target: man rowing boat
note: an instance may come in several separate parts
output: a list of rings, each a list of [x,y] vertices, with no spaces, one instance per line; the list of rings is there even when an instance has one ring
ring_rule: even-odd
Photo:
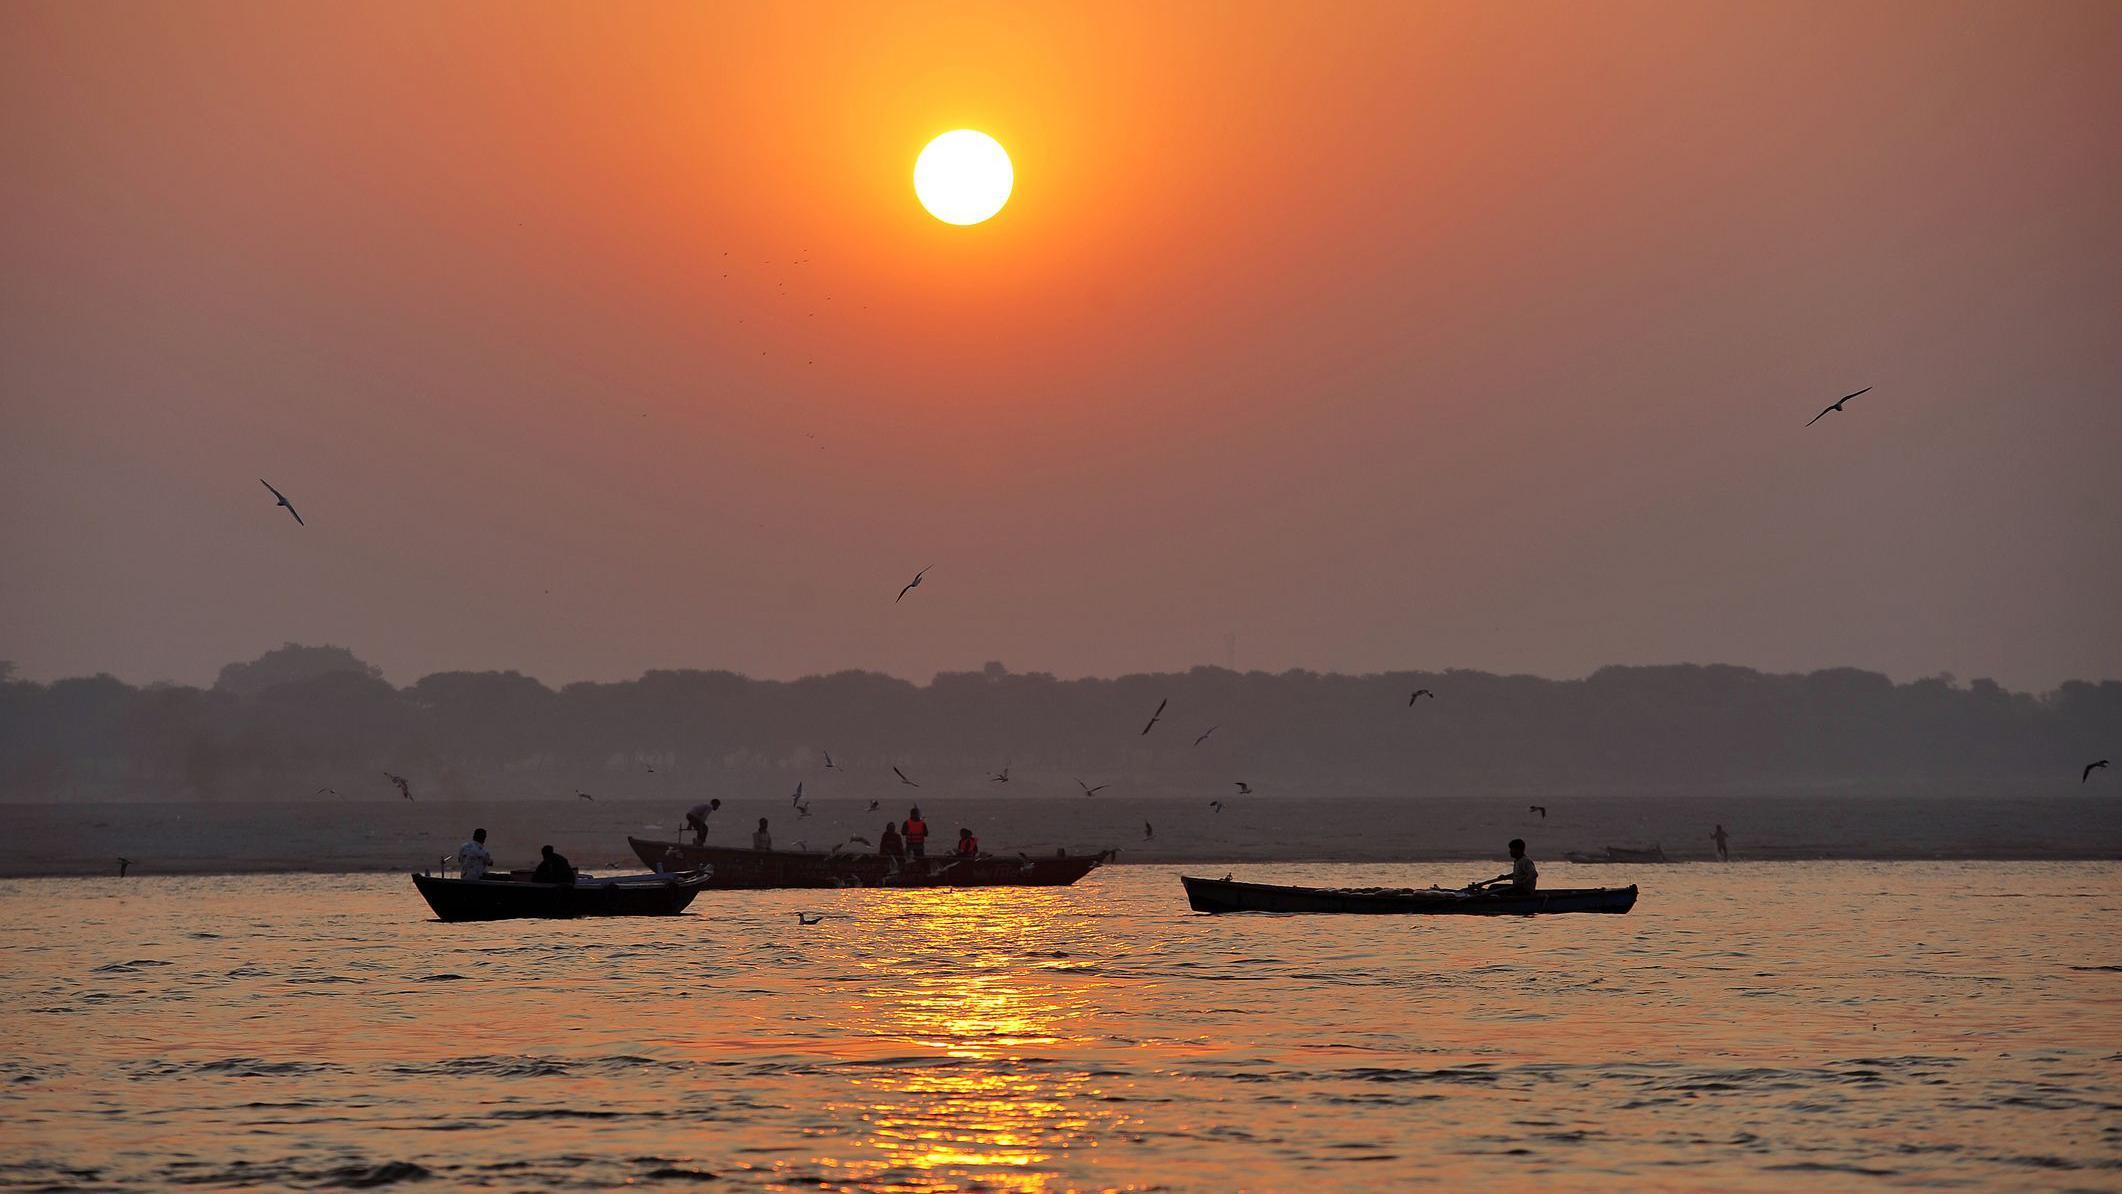
[[[1514,894],[1530,894],[1535,891],[1538,880],[1538,871],[1532,860],[1527,856],[1525,841],[1514,838],[1508,844],[1508,850],[1513,862],[1512,871],[1472,886],[1477,890],[1488,890],[1497,885],[1507,883]]]

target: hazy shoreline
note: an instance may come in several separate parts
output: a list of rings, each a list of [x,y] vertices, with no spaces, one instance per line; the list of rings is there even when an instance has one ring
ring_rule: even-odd
[[[1557,794],[1534,800],[1550,814],[1542,818],[1523,800],[1488,796],[1255,798],[1223,800],[1221,812],[1198,796],[979,799],[940,795],[923,800],[927,817],[944,840],[971,826],[993,853],[1116,850],[1119,864],[1229,866],[1268,863],[1486,864],[1501,859],[1506,840],[1523,836],[1542,865],[1562,865],[1567,852],[1659,844],[1673,864],[1711,860],[1711,826],[1728,828],[1734,862],[1863,861],[2122,861],[2122,803],[2089,795],[1835,797],[1591,796]],[[668,800],[603,801],[63,804],[0,804],[0,877],[114,875],[123,856],[132,875],[391,873],[431,868],[476,826],[487,828],[501,863],[527,863],[549,842],[589,871],[639,870],[625,838],[676,839],[679,810]],[[887,817],[904,816],[903,803],[868,809],[869,801],[814,799],[805,818],[784,801],[732,799],[716,816],[711,842],[747,844],[757,818],[767,817],[779,848],[866,850]],[[1636,873],[1632,866],[1582,866],[1579,875]]]

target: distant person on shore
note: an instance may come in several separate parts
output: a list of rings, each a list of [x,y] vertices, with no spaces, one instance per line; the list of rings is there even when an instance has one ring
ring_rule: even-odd
[[[708,831],[708,817],[720,807],[720,799],[712,799],[706,802],[692,806],[685,814],[686,826],[694,832],[694,846],[704,846]]]
[[[487,831],[482,827],[475,829],[470,840],[459,847],[455,857],[463,879],[483,879],[494,862],[486,846]]]
[[[541,847],[541,861],[533,873],[531,882],[572,885],[576,880],[575,870],[566,858],[548,844]]]
[[[918,806],[912,806],[902,828],[902,832],[909,854],[915,858],[925,858],[925,844],[929,831]]]
[[[1710,837],[1714,841],[1717,857],[1720,862],[1728,862],[1729,858],[1727,833],[1722,825],[1717,823]]]
[[[978,840],[969,828],[961,828],[955,850],[956,857],[960,859],[970,859],[975,858],[980,854]]]
[[[752,838],[753,848],[760,851],[769,851],[773,849],[769,828],[768,818],[761,817]]]
[[[1508,883],[1514,894],[1532,894],[1536,889],[1539,874],[1536,867],[1527,854],[1524,840],[1514,838],[1508,844],[1508,850],[1514,866],[1510,872],[1476,885],[1480,889],[1486,889],[1498,884]]]
[[[895,823],[887,822],[879,839],[878,854],[897,863],[903,863],[906,857],[906,847]]]

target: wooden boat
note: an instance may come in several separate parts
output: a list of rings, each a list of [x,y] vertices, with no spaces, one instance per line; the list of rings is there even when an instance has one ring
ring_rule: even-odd
[[[684,910],[709,881],[704,874],[653,874],[580,879],[574,884],[535,883],[517,874],[496,871],[481,879],[448,878],[415,873],[410,877],[439,919],[449,922],[528,918],[568,918],[598,916],[676,915]]]
[[[1524,896],[1505,889],[1471,892],[1462,890],[1390,888],[1317,888],[1260,884],[1181,876],[1192,910],[1207,913],[1251,912],[1365,914],[1522,915],[1553,913],[1628,913],[1637,899],[1638,887],[1540,890]]]
[[[1577,864],[1662,864],[1668,862],[1661,845],[1654,845],[1647,849],[1609,846],[1599,853],[1566,852],[1564,856],[1565,861]]]
[[[714,889],[901,887],[1069,886],[1102,863],[1108,855],[988,856],[967,860],[943,856],[908,860],[902,865],[879,855],[804,851],[755,850],[720,846],[702,846],[629,837],[629,844],[645,864],[658,871],[681,872],[703,867],[712,869],[707,886]]]

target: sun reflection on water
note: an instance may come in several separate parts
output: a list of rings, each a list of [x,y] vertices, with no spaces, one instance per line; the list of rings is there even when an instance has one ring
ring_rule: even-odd
[[[1074,1057],[1091,1039],[1102,981],[1059,967],[1044,948],[1055,915],[1067,915],[1050,896],[1028,898],[1024,892],[941,892],[907,905],[904,916],[893,923],[888,945],[860,962],[873,981],[863,985],[850,1009],[858,1022],[846,1026],[892,1056],[863,1069],[833,1113],[865,1124],[859,1147],[846,1155],[813,1159],[863,1187],[926,1191],[966,1187],[1037,1192],[1059,1180],[1059,1162],[1070,1149],[1088,1148],[1126,1127],[1120,1112],[1085,1112],[1099,1105],[1093,1074]]]

